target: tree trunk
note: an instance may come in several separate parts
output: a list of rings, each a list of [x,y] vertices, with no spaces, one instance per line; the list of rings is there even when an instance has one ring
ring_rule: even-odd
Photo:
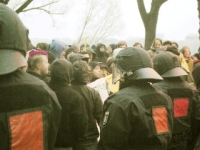
[[[149,50],[152,43],[156,36],[157,21],[158,19],[159,10],[162,4],[168,0],[152,0],[151,7],[151,9],[149,13],[147,13],[145,8],[144,1],[145,0],[137,0],[137,2],[140,14],[143,21],[143,22],[145,29],[145,41],[144,48],[147,50]]]
[[[199,16],[198,14],[199,18],[199,31],[198,29],[199,33],[199,40],[200,38],[200,0],[196,0],[198,1],[198,8]]]

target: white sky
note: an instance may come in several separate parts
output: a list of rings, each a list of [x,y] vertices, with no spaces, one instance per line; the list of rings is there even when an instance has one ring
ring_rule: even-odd
[[[199,23],[197,7],[197,0],[169,0],[163,4],[160,10],[157,27],[157,33],[164,34],[164,39],[175,40],[180,40],[185,39],[185,36],[189,34],[198,34]],[[51,17],[47,14],[35,11],[29,12],[25,14],[20,14],[21,19],[29,30],[29,34],[30,38],[38,38],[40,39],[45,38],[49,39],[58,38],[70,38],[76,41],[78,34],[78,27],[81,21],[76,17],[77,13],[72,10],[63,16],[54,16],[55,23],[54,27]],[[125,40],[131,37],[144,37],[144,27],[137,6],[136,0],[118,0],[120,5],[123,16],[124,27],[120,35],[115,37],[117,38]],[[150,5],[151,0],[145,0],[147,6],[151,6]]]

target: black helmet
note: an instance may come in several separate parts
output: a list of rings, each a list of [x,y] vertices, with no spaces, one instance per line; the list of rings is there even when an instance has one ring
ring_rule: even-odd
[[[26,60],[24,56],[26,55],[26,51],[28,51],[28,46],[29,42],[28,37],[28,31],[25,27],[16,13],[5,5],[1,3],[0,4],[0,75],[2,75],[10,73],[18,69],[19,68],[27,65]]]
[[[175,77],[187,75],[187,74],[181,67],[181,66],[178,56],[170,52],[164,51],[166,52],[162,52],[155,56],[155,58],[153,60],[154,64],[154,68],[161,76],[166,78],[171,77]]]
[[[117,67],[122,73],[124,77],[130,80],[144,80],[148,82],[154,82],[158,81],[163,80],[161,76],[153,69],[153,64],[152,60],[147,52],[143,49],[135,47],[129,47],[120,51],[116,57],[115,62]]]

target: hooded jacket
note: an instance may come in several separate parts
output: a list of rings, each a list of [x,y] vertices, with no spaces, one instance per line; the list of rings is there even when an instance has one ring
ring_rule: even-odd
[[[67,45],[64,43],[58,40],[54,40],[56,39],[52,40],[52,41],[50,45],[49,51],[54,55],[56,59],[60,58],[61,54],[65,49]]]
[[[98,47],[95,49],[96,56],[96,60],[99,62],[101,62],[106,63],[108,56],[109,55],[105,52],[101,52],[100,53],[100,48],[101,46],[105,46],[105,51],[106,51],[106,46],[104,44],[100,43],[96,46]]]
[[[73,72],[72,64],[68,61],[64,59],[60,59],[55,61],[54,61],[51,66],[51,75],[50,88],[55,91],[55,92],[62,107],[62,110],[60,123],[58,133],[55,144],[55,147],[63,147],[61,148],[71,147],[79,143],[78,139],[84,135],[87,129],[87,125],[88,119],[84,101],[81,95],[77,92],[71,88],[71,83]]]
[[[98,92],[91,88],[86,85],[88,82],[90,78],[90,76],[89,78],[90,72],[89,67],[86,62],[82,61],[77,61],[73,63],[74,79],[72,82],[72,88],[78,92],[84,99],[84,103],[85,103],[88,116],[88,127],[87,131],[85,135],[81,137],[81,144],[89,144],[94,143],[96,142],[99,135],[99,133],[96,124],[97,122],[99,125],[102,114],[102,102],[100,96]]]
[[[0,148],[1,150],[16,149],[26,149],[49,150],[53,150],[55,141],[57,134],[60,119],[61,109],[60,105],[54,92],[42,81],[36,78],[21,70],[18,70],[10,74],[4,76],[0,76],[0,94],[1,92],[0,101]]]

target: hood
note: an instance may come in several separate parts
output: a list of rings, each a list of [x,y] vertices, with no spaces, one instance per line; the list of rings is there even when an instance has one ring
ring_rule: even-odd
[[[73,73],[74,71],[73,78],[74,76],[73,84],[77,84],[86,85],[88,82],[89,84],[90,78],[90,72],[91,72],[88,65],[85,61],[79,60],[78,60],[74,62],[73,65]]]
[[[103,44],[101,43],[98,44],[97,45],[97,46],[95,50],[96,55],[99,56],[104,56],[105,52],[100,52],[100,48],[101,46],[105,46],[105,48],[107,47]],[[106,49],[105,50],[106,52]]]
[[[57,59],[59,60],[55,60],[51,65],[51,74],[50,72],[51,79],[50,84],[59,85],[66,85],[70,86],[71,84],[71,82],[73,74],[73,68],[71,62],[67,61],[69,60],[61,59]]]
[[[69,57],[69,61],[73,64],[75,61],[79,60],[82,60],[83,58],[82,54],[78,53],[73,53],[75,54],[71,54]]]
[[[57,40],[52,40],[52,42],[51,42],[49,51],[57,58],[55,59],[60,58],[61,53],[64,51],[67,45],[61,41]]]

